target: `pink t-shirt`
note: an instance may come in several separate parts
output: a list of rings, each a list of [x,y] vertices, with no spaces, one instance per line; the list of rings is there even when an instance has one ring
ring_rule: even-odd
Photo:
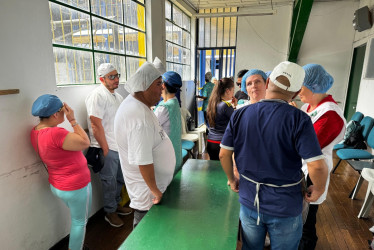
[[[56,188],[60,190],[67,191],[77,190],[86,186],[90,181],[90,172],[88,168],[86,159],[81,151],[69,151],[62,148],[63,143],[65,138],[69,132],[66,129],[58,127],[52,127],[39,130],[32,129],[30,135],[32,144],[36,152],[38,152],[37,145],[38,142],[39,154],[42,160],[47,166],[49,177],[49,183]]]

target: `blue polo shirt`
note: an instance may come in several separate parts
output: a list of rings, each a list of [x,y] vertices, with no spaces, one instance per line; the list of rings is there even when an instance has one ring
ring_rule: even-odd
[[[302,160],[311,161],[323,158],[322,154],[312,122],[307,114],[283,101],[270,99],[259,102],[242,108],[234,112],[227,127],[221,143],[221,147],[234,151],[236,163],[239,173],[257,182],[278,185],[297,183],[302,177],[301,172]],[[260,207],[260,213],[281,217],[291,217],[298,216],[302,210],[302,201],[301,184],[295,186],[278,188],[261,185],[259,193]],[[257,185],[241,177],[239,185],[239,202],[251,209],[258,210],[254,205]]]

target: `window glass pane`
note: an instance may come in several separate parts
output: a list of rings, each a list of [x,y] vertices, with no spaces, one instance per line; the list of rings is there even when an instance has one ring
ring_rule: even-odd
[[[204,18],[199,18],[199,39],[198,46],[200,47],[204,47],[204,42],[205,40],[204,35],[205,37],[204,22]]]
[[[220,17],[218,18],[217,19],[218,23],[217,28],[217,47],[222,47],[223,45],[223,19],[224,18]]]
[[[236,46],[236,29],[237,29],[236,27],[237,17],[231,17],[231,21],[230,36],[230,46]]]
[[[229,46],[230,44],[230,17],[225,17],[224,20],[224,41],[223,46]]]
[[[182,63],[182,48],[178,46],[174,45],[173,48],[173,59],[174,59],[173,61],[178,63]]]
[[[125,58],[124,56],[112,55],[101,53],[95,53],[95,66],[96,70],[102,63],[110,63],[114,65],[117,70],[117,72],[121,74],[120,80],[119,78],[120,83],[124,83],[126,80],[126,67]],[[96,82],[100,83],[99,77],[97,75],[96,78]]]
[[[173,6],[173,20],[178,26],[182,27],[182,14],[181,10],[174,5]]]
[[[183,56],[182,59],[182,63],[185,64],[190,64],[190,50],[186,49],[182,49]]]
[[[132,76],[141,65],[146,61],[145,59],[137,58],[128,57],[126,58],[127,72],[127,79]]]
[[[190,34],[188,32],[184,31],[183,32],[183,46],[189,48],[190,48]]]
[[[144,56],[146,55],[145,42],[145,34],[142,32],[138,32],[138,31],[127,28],[125,30],[126,35],[125,39],[126,47],[126,54],[131,55],[140,56]]]
[[[134,2],[130,0],[124,0],[123,2],[124,6],[125,24],[127,25],[144,31],[145,29],[145,8],[141,5]]]
[[[111,20],[121,23],[123,23],[122,10],[122,6],[121,1],[117,1],[99,0],[91,0],[91,11],[96,14]]]
[[[93,68],[92,62],[93,62],[92,56],[92,52],[81,51],[55,47],[54,46],[53,51],[55,63],[55,69],[56,81],[57,85],[74,84],[90,84],[94,83]]]
[[[165,17],[170,20],[171,20],[171,5],[169,1],[165,1]]]
[[[172,41],[172,23],[166,20],[165,22],[166,28],[166,40],[168,41]]]
[[[138,0],[138,2],[142,3],[143,4],[144,4],[144,0]]]
[[[77,8],[82,9],[88,11],[89,11],[89,0],[78,0],[80,1],[74,0],[58,0],[56,1],[61,2]]]
[[[173,71],[173,64],[171,63],[166,63],[166,70],[169,71]]]
[[[123,27],[120,26],[113,23],[108,22],[98,18],[93,17],[92,19],[93,25],[92,23],[93,28],[92,29],[94,34],[94,49],[100,50],[120,53],[120,52],[124,53],[124,44]]]
[[[172,44],[167,42],[166,45],[166,61],[173,61],[173,46]]]
[[[205,18],[205,44],[204,42],[205,46],[206,47],[211,47],[210,40],[210,18]]]
[[[173,42],[179,45],[182,45],[182,29],[175,25],[173,25]]]
[[[187,30],[188,31],[190,31],[190,17],[183,13],[183,28]]]
[[[90,25],[90,20],[89,16],[81,12],[76,11],[72,9],[64,7],[60,5],[50,2],[50,9],[52,36],[52,42],[55,44],[59,44],[87,48],[91,48]]]

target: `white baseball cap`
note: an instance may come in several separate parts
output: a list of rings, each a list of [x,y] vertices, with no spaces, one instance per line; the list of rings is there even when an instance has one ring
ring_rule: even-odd
[[[103,77],[107,74],[117,69],[110,63],[104,63],[102,64],[101,64],[97,70],[97,73],[99,77]]]
[[[271,73],[269,77],[272,82],[278,87],[287,91],[292,92],[296,92],[300,90],[303,84],[304,79],[305,75],[305,72],[303,68],[297,64],[288,61],[284,61],[277,65]],[[276,78],[280,76],[284,76],[289,80],[290,86],[288,87],[277,81]]]

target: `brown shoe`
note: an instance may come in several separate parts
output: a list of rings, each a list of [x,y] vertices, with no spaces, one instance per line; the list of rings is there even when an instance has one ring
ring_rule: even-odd
[[[120,215],[128,215],[132,213],[132,209],[128,207],[123,207],[119,205],[118,205],[116,213]]]
[[[105,219],[111,226],[116,227],[120,227],[124,225],[123,221],[120,219],[116,212],[112,212],[114,213],[107,213],[105,217]]]

